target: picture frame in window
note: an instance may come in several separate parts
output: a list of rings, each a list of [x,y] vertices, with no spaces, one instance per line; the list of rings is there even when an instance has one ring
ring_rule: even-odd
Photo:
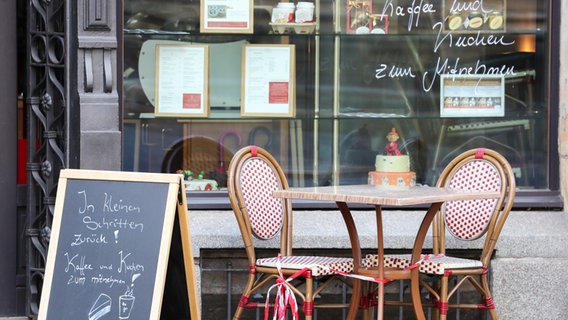
[[[295,75],[296,71],[295,56],[295,46],[288,44],[249,44],[243,45],[242,62],[242,71],[241,116],[246,117],[295,117],[295,106],[296,102],[295,87]]]
[[[200,0],[200,33],[253,33],[254,21],[254,4],[253,0]]]
[[[210,112],[209,101],[209,49],[207,45],[182,44],[157,44],[156,49],[155,95],[155,115],[158,117],[208,117]]]
[[[440,80],[440,117],[504,117],[505,113],[505,79],[503,75],[464,75],[442,74]]]

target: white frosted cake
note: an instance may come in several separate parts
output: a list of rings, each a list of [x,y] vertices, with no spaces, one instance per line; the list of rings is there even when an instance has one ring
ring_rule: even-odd
[[[383,172],[410,172],[410,163],[408,155],[389,156],[385,155],[377,155],[376,158],[375,165],[376,171]]]
[[[376,171],[369,172],[368,180],[369,184],[391,186],[414,186],[416,183],[416,176],[415,172],[410,171],[410,163],[408,155],[377,155],[375,165]]]
[[[393,128],[386,136],[388,142],[385,147],[386,155],[377,155],[376,158],[375,167],[376,171],[369,172],[368,179],[368,183],[374,185],[405,187],[414,186],[416,183],[416,176],[415,172],[410,171],[410,163],[409,156],[401,153],[396,142],[400,138],[395,128]]]

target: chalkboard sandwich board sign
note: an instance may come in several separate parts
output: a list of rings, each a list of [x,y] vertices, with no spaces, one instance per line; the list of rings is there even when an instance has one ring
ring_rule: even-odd
[[[111,319],[158,319],[164,315],[162,303],[168,300],[167,279],[179,287],[181,281],[184,291],[168,301],[183,299],[179,319],[199,320],[200,316],[196,286],[183,177],[175,174],[142,173],[68,169],[61,171],[56,199],[53,224],[38,318],[51,320],[70,319],[100,320]],[[184,317],[183,310],[188,314]]]

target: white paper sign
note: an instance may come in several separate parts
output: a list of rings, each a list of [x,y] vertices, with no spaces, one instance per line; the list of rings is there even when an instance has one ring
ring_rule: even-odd
[[[208,116],[209,111],[208,100],[208,47],[203,45],[158,45],[156,48],[156,91],[155,112],[157,116]]]
[[[293,117],[295,113],[295,63],[294,59],[295,55],[295,47],[292,45],[245,45],[243,53],[243,86],[241,115],[246,116],[280,116]]]

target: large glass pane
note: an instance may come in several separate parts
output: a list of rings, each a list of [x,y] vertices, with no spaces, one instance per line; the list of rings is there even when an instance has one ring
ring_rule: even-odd
[[[275,155],[288,175],[291,186],[366,183],[369,171],[375,170],[375,156],[385,153],[388,132],[395,127],[399,135],[398,148],[410,158],[411,169],[417,173],[417,183],[434,184],[442,168],[458,153],[474,147],[492,148],[504,154],[514,167],[519,188],[528,189],[547,189],[549,185],[549,91],[550,83],[549,2],[531,0],[439,1],[390,0],[370,1],[315,1],[316,29],[300,34],[289,28],[282,34],[270,24],[272,11],[279,1],[254,1],[254,34],[200,33],[200,1],[125,0],[124,41],[124,170],[160,172],[192,171],[193,179],[214,180],[222,190],[225,184],[226,169],[233,153],[241,146],[249,144],[264,146]],[[158,117],[154,114],[155,72],[155,47],[161,43],[186,44],[205,44],[209,46],[209,97],[211,113],[207,118],[177,117]],[[265,117],[249,118],[240,116],[242,84],[241,80],[242,44],[295,44],[295,99],[296,115],[292,118]]]
[[[374,170],[375,155],[385,153],[388,132],[395,127],[401,138],[398,143],[410,157],[412,170],[416,171],[418,183],[433,184],[442,168],[460,152],[476,147],[492,148],[504,154],[510,161],[515,171],[518,186],[522,188],[541,188],[548,185],[548,144],[543,132],[548,132],[548,99],[547,95],[549,74],[548,5],[538,1],[519,1],[512,4],[502,0],[474,1],[442,1],[431,3],[398,0],[371,2],[376,21],[382,19],[376,15],[383,14],[380,34],[372,32],[373,19],[367,19],[355,29],[350,21],[369,6],[369,2],[361,1],[329,6],[323,9],[342,13],[332,35],[321,38],[326,42],[322,47],[323,61],[333,61],[336,74],[324,67],[320,71],[323,79],[327,79],[320,91],[326,97],[335,95],[335,99],[325,100],[321,114],[331,119],[321,126],[321,151],[337,161],[320,162],[321,183],[366,183],[366,172]],[[448,105],[440,96],[461,85],[459,80],[466,77],[470,87],[454,106],[450,105],[450,116],[446,116],[440,110]],[[502,81],[502,95],[496,99],[483,96],[488,77]],[[457,16],[462,23],[456,28],[450,29],[449,22]],[[477,16],[482,18],[478,27],[469,24]],[[334,158],[331,142],[336,143],[338,155]],[[334,136],[330,141],[323,136]],[[450,78],[442,83],[442,77]]]
[[[128,170],[156,172],[177,172],[181,170],[191,177],[188,186],[191,190],[213,190],[226,188],[226,171],[232,156],[242,145],[253,144],[266,148],[277,158],[290,177],[291,183],[299,185],[304,183],[304,159],[313,159],[313,144],[309,134],[304,136],[305,129],[310,127],[313,118],[315,61],[314,36],[292,34],[280,35],[274,33],[270,24],[272,8],[277,5],[277,1],[256,2],[254,13],[254,34],[216,33],[200,33],[199,1],[175,1],[145,0],[141,1],[125,1],[125,24],[124,37],[125,47],[124,94],[125,140],[124,168]],[[240,116],[242,86],[241,81],[242,49],[245,44],[293,44],[295,52],[295,100],[296,118],[259,117],[249,118]],[[209,49],[208,64],[209,80],[208,85],[210,114],[207,118],[183,117],[161,117],[155,115],[156,69],[156,47],[164,44],[192,44],[207,45]]]

